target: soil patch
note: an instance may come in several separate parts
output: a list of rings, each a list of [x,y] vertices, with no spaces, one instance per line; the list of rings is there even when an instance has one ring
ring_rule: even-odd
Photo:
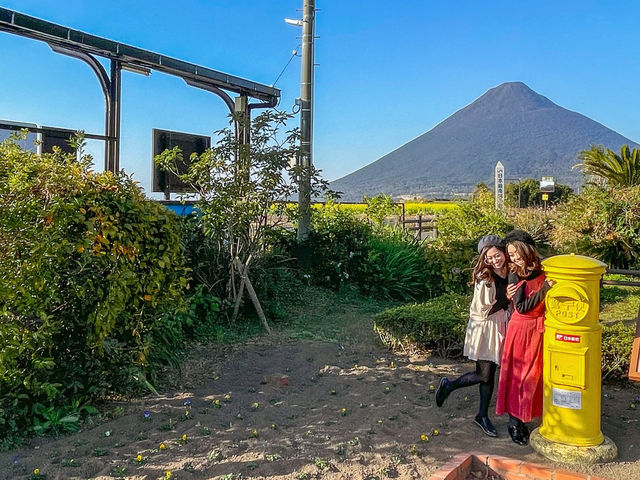
[[[489,438],[473,423],[479,396],[476,387],[453,392],[442,409],[435,405],[434,390],[441,375],[456,376],[472,368],[472,364],[425,356],[397,357],[380,347],[349,347],[334,343],[290,341],[283,343],[258,343],[241,345],[222,359],[213,348],[201,347],[192,352],[172,392],[119,405],[120,417],[88,427],[77,434],[57,439],[37,439],[29,447],[0,454],[0,478],[28,478],[35,467],[49,479],[94,478],[158,479],[171,470],[171,479],[251,478],[290,479],[312,478],[341,479],[425,478],[456,454],[467,451],[479,451],[547,465],[554,465],[530,448],[517,446],[508,438],[506,417],[493,417],[500,437]],[[621,480],[636,480],[640,471],[640,412],[630,406],[640,391],[635,387],[603,386],[602,431],[618,445],[619,461],[598,466],[567,466],[563,468]]]

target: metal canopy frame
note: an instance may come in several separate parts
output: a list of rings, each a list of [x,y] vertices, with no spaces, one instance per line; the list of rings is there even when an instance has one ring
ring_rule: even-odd
[[[87,63],[97,76],[105,97],[105,170],[118,172],[119,166],[121,83],[121,70],[125,69],[139,73],[146,74],[153,70],[182,78],[188,85],[211,92],[222,98],[232,114],[239,113],[246,119],[253,108],[270,108],[276,106],[280,97],[279,89],[146,50],[89,34],[11,10],[0,7],[0,31],[46,42],[54,52],[71,56]],[[104,67],[93,55],[110,59],[110,75]],[[244,100],[236,103],[225,90],[238,94]],[[243,137],[248,141],[248,126],[245,122],[241,128]],[[262,102],[249,104],[246,98],[254,98]],[[237,105],[245,105],[240,112]]]

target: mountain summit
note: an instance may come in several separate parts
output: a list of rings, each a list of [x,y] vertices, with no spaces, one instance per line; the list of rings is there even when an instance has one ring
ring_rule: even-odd
[[[638,146],[634,142],[588,117],[559,106],[521,82],[508,82],[493,88],[422,135],[366,166],[331,183],[331,188],[343,192],[343,200],[360,200],[363,195],[390,194],[394,196],[405,195],[419,195],[425,197],[449,197],[457,193],[469,193],[481,181],[493,186],[493,173],[496,162],[502,161],[507,179],[539,178],[543,176],[554,176],[557,182],[577,187],[582,183],[582,174],[571,167],[578,162],[577,154],[593,145],[602,145],[616,151],[623,145]]]

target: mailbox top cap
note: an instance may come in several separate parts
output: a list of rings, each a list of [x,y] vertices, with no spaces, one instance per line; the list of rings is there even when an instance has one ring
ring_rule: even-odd
[[[564,255],[558,255],[547,258],[541,262],[545,269],[561,269],[590,270],[595,272],[602,273],[607,266],[606,264],[596,259],[581,255],[568,254]]]

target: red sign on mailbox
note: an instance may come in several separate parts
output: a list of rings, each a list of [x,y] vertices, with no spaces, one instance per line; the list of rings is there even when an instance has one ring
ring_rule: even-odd
[[[558,341],[573,343],[580,343],[581,336],[577,335],[568,335],[560,333],[556,333],[555,336],[555,340]]]

